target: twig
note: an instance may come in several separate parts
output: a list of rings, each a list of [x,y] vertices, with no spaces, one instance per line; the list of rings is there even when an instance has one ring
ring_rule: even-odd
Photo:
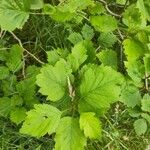
[[[30,12],[30,15],[48,15],[45,13],[36,13],[32,12],[34,13]]]
[[[3,39],[4,35],[5,37],[6,31],[2,30],[1,30],[0,37],[0,39]]]
[[[101,47],[100,45],[96,48],[96,52],[98,52]]]
[[[12,32],[10,32],[12,35],[18,42],[20,46],[21,47],[22,47],[25,52],[26,52],[38,62],[43,65],[44,64],[46,64],[40,60],[35,56],[23,47],[21,40]]]
[[[111,14],[113,16],[121,18],[121,15],[115,13],[110,10],[106,1],[102,0],[99,0],[99,2],[103,3],[105,7],[105,8],[109,14]]]
[[[121,37],[121,40],[124,40],[124,37],[121,32],[120,29],[117,29],[118,32],[120,37]]]

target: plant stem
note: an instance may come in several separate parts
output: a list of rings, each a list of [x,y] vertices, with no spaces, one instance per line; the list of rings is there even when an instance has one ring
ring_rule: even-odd
[[[23,47],[21,40],[12,32],[10,32],[14,38],[15,39],[17,40],[20,46],[21,47],[22,47],[25,52],[26,52],[38,62],[43,65],[44,64],[46,64],[40,60],[35,56]]]
[[[102,0],[99,0],[99,2],[103,3],[105,7],[105,8],[109,14],[116,17],[121,18],[121,15],[115,13],[110,10],[106,1]]]

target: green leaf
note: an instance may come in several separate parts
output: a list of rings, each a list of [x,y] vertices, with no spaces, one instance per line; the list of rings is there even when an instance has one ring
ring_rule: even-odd
[[[4,98],[0,98],[0,116],[4,116],[4,117],[8,116],[8,115],[10,112],[12,108],[11,101],[8,97],[2,97]]]
[[[130,107],[126,110],[128,110],[130,116],[136,118],[140,116],[141,114],[141,109],[140,111],[139,107],[133,107],[135,108]]]
[[[150,33],[149,33],[143,30],[147,27],[143,27],[145,28],[141,28],[143,29],[139,31],[136,36],[137,36],[138,40],[144,44],[148,44],[149,42],[149,37]]]
[[[1,81],[1,86],[3,90],[4,96],[6,96],[13,95],[11,94],[16,92],[15,85],[17,83],[17,79],[15,75],[10,74],[6,79]]]
[[[70,55],[69,55],[67,59],[69,64],[71,65],[72,69],[74,72],[78,70],[81,64],[82,65],[84,63],[87,58],[87,54],[86,56],[87,50],[85,46],[84,47],[84,43],[82,40],[81,42],[76,44],[72,49],[72,51]]]
[[[54,65],[60,58],[60,57],[57,52],[58,51],[55,50],[47,52],[48,59],[47,59],[49,64]]]
[[[64,1],[64,3],[60,3],[59,8],[60,8],[64,11],[74,12],[78,10],[83,10],[90,6],[93,6],[94,5],[94,1],[92,0],[81,0],[83,1],[75,0],[66,0],[68,1]]]
[[[93,7],[89,7],[89,9],[88,9],[91,14],[94,15],[99,15],[105,13],[105,8],[101,3],[97,2],[96,1]]]
[[[146,54],[144,58],[143,57],[144,62],[145,70],[147,74],[150,74],[150,54]]]
[[[23,100],[21,96],[17,95],[13,95],[11,98],[11,104],[13,107],[18,106],[22,106],[23,102]]]
[[[10,113],[10,117],[11,121],[17,124],[17,125],[21,123],[23,120],[24,122],[24,120],[26,116],[26,109],[24,107],[20,107],[19,109],[19,107],[15,107],[14,110],[13,109]]]
[[[142,116],[146,121],[147,119],[147,121],[150,125],[150,115],[146,113],[142,113],[141,117]]]
[[[147,21],[149,18],[148,13],[145,7],[144,0],[137,0],[137,1],[136,5],[139,10],[139,11],[141,15],[142,23],[142,27],[145,27],[147,23]]]
[[[141,102],[142,106],[142,110],[145,111],[150,112],[150,95],[146,94],[143,96],[143,98]]]
[[[139,28],[141,26],[142,22],[141,14],[138,8],[137,9],[135,5],[130,5],[125,11],[123,14],[123,23],[129,27],[130,28],[136,30],[134,29],[138,27]]]
[[[136,134],[140,136],[141,135],[145,133],[147,129],[147,124],[145,119],[139,119],[134,122],[134,127]]]
[[[123,43],[124,49],[125,55],[126,55],[128,60],[131,61],[135,60],[143,56],[144,56],[144,55],[147,51],[147,50],[144,45],[140,42],[136,40],[132,39],[126,39],[126,41],[125,39]]]
[[[82,31],[81,31],[83,36],[85,40],[91,40],[94,36],[94,31],[93,30],[89,25],[85,24],[82,29]]]
[[[91,138],[89,139],[94,139],[98,138],[97,139],[101,137],[102,135],[101,136],[102,132],[101,134],[102,131],[100,121],[95,115],[96,114],[92,112],[89,112],[85,113],[81,113],[79,122],[80,124],[80,129],[84,131],[85,136]]]
[[[27,67],[25,71],[26,75],[26,79],[32,79],[33,82],[35,82],[37,74],[39,74],[40,70],[40,67],[38,67],[34,65],[31,65]]]
[[[144,66],[140,61],[136,61],[132,60],[131,61],[125,62],[125,66],[128,74],[134,82],[136,84],[134,85],[141,86],[142,86],[142,81],[145,75],[145,71]]]
[[[117,70],[117,53],[115,51],[111,50],[104,50],[100,52],[97,54],[97,56],[100,62],[102,62],[104,66],[110,66],[114,69]]]
[[[0,61],[6,61],[6,59],[7,51],[5,50],[0,50]]]
[[[67,77],[70,75],[71,71],[68,67],[66,63],[62,58],[61,60],[56,63],[55,66],[49,65],[44,66],[41,70],[41,72],[38,76],[37,74],[37,80],[36,82],[37,84],[40,88],[39,92],[44,95],[48,96],[47,99],[53,101],[57,101],[61,99],[64,95],[67,89]]]
[[[18,1],[14,0],[3,0],[1,1],[0,10],[0,25],[3,30],[13,31],[14,30],[17,28],[20,29],[22,29],[23,26],[28,19],[29,17],[29,13],[26,9],[25,11],[25,6],[23,2],[23,0]]]
[[[22,60],[23,49],[18,45],[13,45],[11,49],[10,50],[10,51],[7,56],[7,58],[6,56],[7,60],[6,65],[8,66],[9,70],[15,73],[16,72],[21,69],[23,63]]]
[[[75,0],[68,0],[66,1],[60,1],[60,2],[57,6],[53,6],[49,4],[46,4],[44,7],[44,13],[48,14],[55,20],[60,22],[64,22],[69,21],[73,19],[74,19],[75,22],[76,20],[76,23],[81,23],[83,17],[82,10],[85,10],[87,7],[92,6],[94,5],[94,1],[92,0],[81,0],[83,1]]]
[[[36,87],[35,83],[36,81],[36,76],[39,72],[39,68],[35,66],[29,66],[26,70],[26,78],[23,80],[19,81],[16,85],[17,92],[19,93],[20,97],[22,97],[22,98],[24,102],[27,106],[31,107],[35,104],[39,103],[39,102],[35,95],[36,95],[35,89]]]
[[[117,29],[117,21],[112,16],[106,15],[102,15],[100,16],[91,16],[90,19],[91,24],[96,28],[94,29],[96,29],[101,32],[107,32],[105,33],[111,32]]]
[[[55,142],[56,142],[55,146],[55,150],[84,150],[84,146],[86,146],[86,139],[81,130],[80,129],[79,124],[79,120],[74,118],[69,117],[65,117],[61,119],[59,126],[56,131]]]
[[[117,42],[117,38],[114,34],[110,32],[111,33],[101,33],[99,38],[98,39],[99,44],[103,47],[105,48],[109,48],[113,47],[113,45]]]
[[[9,69],[8,68],[4,66],[0,66],[0,80],[2,80],[9,76]]]
[[[27,111],[27,116],[24,123],[23,124],[22,128],[20,130],[21,133],[26,134],[37,137],[39,137],[43,136],[48,133],[49,134],[51,134],[55,132],[57,127],[58,127],[60,121],[61,113],[58,109],[50,105],[45,104],[41,104],[37,105],[37,103],[34,107],[36,108],[32,110],[31,109],[28,113]]]
[[[62,49],[58,48],[47,52],[47,58],[48,56],[47,60],[50,65],[55,65],[57,61],[61,60],[60,59],[60,58],[64,58],[65,59],[68,55],[69,51],[66,49]]]
[[[140,104],[141,100],[141,95],[137,87],[133,85],[128,85],[125,87],[123,87],[123,90],[121,94],[121,100],[119,100],[129,107],[133,107],[131,108],[135,107],[135,106]]]
[[[59,5],[55,6],[55,7],[50,4],[45,4],[43,8],[43,12],[48,15],[50,15],[50,17],[59,22],[63,22],[68,21],[74,18],[72,17],[75,17],[75,12],[70,12],[70,11],[66,5],[65,6],[63,2],[62,5]]]
[[[95,61],[96,57],[96,50],[94,46],[94,45],[91,40],[85,40],[84,42],[83,40],[83,45],[84,43],[85,48],[87,51],[87,53],[86,53],[88,57],[87,58],[85,62],[86,63],[93,63]]]
[[[70,34],[68,38],[68,39],[71,43],[75,45],[76,44],[83,40],[83,39],[81,35],[82,34],[76,33],[78,32],[74,32]]]
[[[79,101],[79,111],[82,112],[86,112],[88,111],[100,113],[102,109],[104,109],[109,108],[110,104],[118,100],[119,98],[120,92],[120,88],[119,84],[123,83],[122,82],[122,76],[117,72],[111,68],[110,67],[98,66],[100,67],[92,68],[88,68],[83,75],[82,81],[80,87],[80,97],[81,97]]]
[[[146,12],[146,16],[149,22],[150,20],[150,5],[149,0],[144,0],[144,4]]]
[[[44,4],[43,0],[31,0],[31,4],[30,8],[33,9],[39,9],[43,8]]]

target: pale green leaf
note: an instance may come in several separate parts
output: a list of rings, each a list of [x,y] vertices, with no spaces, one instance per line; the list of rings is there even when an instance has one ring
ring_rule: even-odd
[[[110,67],[98,66],[100,67],[92,68],[88,68],[83,75],[82,81],[80,87],[80,95],[81,97],[79,101],[79,108],[80,112],[90,111],[99,113],[103,108],[109,108],[110,104],[118,100],[119,98],[120,92],[120,88],[119,84],[123,83],[122,82],[122,76],[117,72]]]
[[[126,3],[126,0],[116,0],[116,3],[123,5]]]
[[[114,69],[117,70],[117,53],[115,51],[111,50],[104,50],[100,52],[97,54],[97,56],[101,63],[103,63],[104,66],[110,66]]]
[[[49,64],[54,65],[60,58],[60,57],[57,52],[58,51],[55,50],[47,52],[48,59],[47,59]]]
[[[56,144],[55,142],[55,150],[84,150],[84,146],[86,146],[86,139],[84,135],[80,129],[79,124],[79,120],[74,118],[69,117],[65,117],[61,119],[59,126],[56,131],[55,140]]]
[[[29,17],[29,12],[27,11],[23,2],[23,0],[18,1],[12,0],[3,0],[1,1],[0,10],[0,25],[3,30],[13,31],[14,30],[17,28],[20,29],[22,29],[23,26],[28,19]]]
[[[91,14],[94,15],[99,15],[105,13],[106,9],[105,11],[105,8],[102,3],[96,2],[96,0],[93,6],[94,7],[89,7],[89,9],[88,9]]]
[[[58,109],[50,105],[44,104],[40,104],[38,105],[36,104],[34,109],[27,112],[27,116],[24,123],[23,124],[21,129],[20,130],[21,133],[26,134],[37,137],[39,137],[43,136],[48,133],[49,134],[51,134],[55,132],[57,127],[58,127],[60,121],[61,113]]]
[[[68,67],[66,62],[62,59],[56,63],[55,66],[49,65],[44,66],[41,70],[41,72],[38,76],[37,74],[37,80],[36,82],[37,84],[40,88],[39,92],[44,95],[48,96],[47,99],[52,101],[56,101],[61,99],[64,95],[67,90],[67,77],[70,75],[71,71]]]
[[[100,16],[91,16],[90,19],[91,24],[99,31],[102,32],[107,32],[105,33],[111,32],[117,29],[117,21],[112,16],[106,15],[102,15]]]
[[[43,8],[43,12],[48,15],[50,15],[51,18],[59,22],[63,22],[71,20],[74,16],[75,18],[75,13],[68,12],[70,11],[68,9],[66,10],[65,11],[62,7],[61,9],[60,6],[55,7],[49,4],[45,4]]]
[[[60,3],[59,8],[63,10],[61,11],[66,11],[71,12],[71,13],[76,11],[79,10],[83,10],[90,6],[93,6],[94,5],[94,1],[92,0],[81,0],[83,1],[75,0],[66,0],[68,1],[64,1],[63,3]]]
[[[127,55],[127,59],[131,61],[135,60],[143,56],[144,56],[144,55],[147,51],[147,50],[144,45],[140,42],[136,40],[132,39],[126,39],[125,41],[124,39],[123,46],[124,44],[124,48],[125,52],[124,50],[126,57]]]
[[[134,127],[136,134],[140,136],[141,135],[145,133],[147,129],[147,124],[145,119],[139,119],[134,122]]]
[[[100,120],[94,115],[96,114],[92,112],[89,112],[85,113],[81,113],[80,115],[80,119],[79,121],[80,125],[80,129],[84,131],[85,136],[91,138],[89,139],[94,139],[98,138],[97,139],[101,137],[102,136],[101,133],[102,135],[101,131],[102,132]]]
[[[83,1],[75,0],[66,0],[68,1],[63,1],[61,2],[56,6],[55,7],[49,4],[46,4],[44,7],[44,13],[45,11],[47,15],[48,14],[55,20],[61,22],[69,21],[73,19],[75,19],[78,23],[78,18],[80,23],[83,17],[76,12],[78,11],[79,13],[83,10],[90,6],[93,6],[94,2],[93,0],[81,0]]]
[[[143,96],[142,102],[141,100],[142,107],[141,107],[143,111],[145,111],[150,112],[150,95],[146,94]]]
[[[81,41],[81,42],[76,44],[72,49],[72,51],[70,55],[69,55],[67,59],[68,59],[68,63],[71,65],[72,69],[74,72],[78,70],[81,64],[82,65],[84,63],[87,58],[87,54],[86,56],[87,50],[85,46],[83,41]]]
[[[20,107],[19,109],[19,107],[15,107],[10,113],[10,117],[11,121],[17,124],[17,125],[21,123],[23,120],[24,122],[24,120],[26,116],[26,109],[24,107]]]

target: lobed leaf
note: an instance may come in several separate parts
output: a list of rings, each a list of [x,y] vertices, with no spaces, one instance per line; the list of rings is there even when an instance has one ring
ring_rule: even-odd
[[[36,104],[34,107],[34,109],[27,112],[27,116],[24,123],[23,124],[21,129],[20,130],[21,133],[26,134],[33,136],[38,137],[38,138],[43,136],[48,133],[49,134],[51,134],[55,132],[57,127],[58,127],[60,121],[61,113],[58,109],[50,105],[46,104]]]

